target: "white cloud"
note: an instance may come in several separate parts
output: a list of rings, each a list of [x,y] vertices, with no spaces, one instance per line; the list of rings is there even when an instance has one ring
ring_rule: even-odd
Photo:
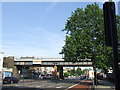
[[[5,55],[10,56],[8,55],[12,56],[10,55],[15,56],[33,56],[48,57],[61,57],[61,55],[59,55],[60,50],[61,52],[62,47],[64,44],[64,35],[60,34],[61,33],[57,33],[51,32],[49,31],[44,28],[40,27],[35,27],[37,28],[24,28],[27,29],[23,32],[20,33],[24,33],[24,37],[22,36],[23,37],[22,40],[12,41],[5,41],[4,44],[3,48]],[[29,30],[29,34],[28,32]],[[20,35],[19,37],[21,37]]]

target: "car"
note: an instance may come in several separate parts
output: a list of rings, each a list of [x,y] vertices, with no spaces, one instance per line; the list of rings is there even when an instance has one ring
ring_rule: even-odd
[[[82,80],[86,79],[86,76],[82,76],[81,75],[80,80]]]
[[[45,74],[47,75],[43,76],[43,79],[52,79],[52,75],[50,74]]]
[[[46,75],[43,73],[42,72],[39,76],[40,79],[44,79],[42,78]]]
[[[3,84],[7,84],[10,83],[8,84],[18,83],[19,80],[15,77],[5,77],[3,80]]]

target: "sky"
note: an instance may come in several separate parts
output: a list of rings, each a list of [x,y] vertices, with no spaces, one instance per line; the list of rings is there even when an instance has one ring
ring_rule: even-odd
[[[118,3],[118,13],[120,16],[120,0]]]
[[[87,4],[91,4],[93,2],[3,2],[2,5],[2,51],[3,51],[5,56],[13,56],[17,57],[24,56],[33,56],[37,57],[54,58],[62,58],[62,54],[61,56],[59,53],[64,45],[65,36],[65,32],[61,31],[64,29],[66,22],[67,18],[71,16],[71,12],[73,12],[77,7],[82,8],[86,7]],[[99,3],[99,5],[102,9],[102,4],[104,3]]]

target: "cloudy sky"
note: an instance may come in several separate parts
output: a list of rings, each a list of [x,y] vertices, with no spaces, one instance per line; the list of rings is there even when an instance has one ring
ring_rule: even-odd
[[[18,57],[23,56],[28,56],[47,57],[62,57],[62,55],[59,55],[60,50],[61,52],[62,47],[64,44],[65,36],[65,32],[60,31],[64,28],[67,19],[71,16],[71,12],[73,12],[77,7],[82,8],[86,7],[87,4],[91,4],[93,2],[3,2],[2,5],[2,45],[5,56],[14,56]],[[102,4],[104,3],[99,3],[99,4],[102,9]]]

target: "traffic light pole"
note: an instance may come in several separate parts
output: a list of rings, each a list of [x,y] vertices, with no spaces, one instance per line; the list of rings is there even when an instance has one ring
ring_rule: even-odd
[[[114,29],[113,31],[114,35],[113,33],[112,38],[113,45],[112,43],[113,52],[113,56],[114,66],[114,70],[115,82],[115,86],[116,90],[120,90],[120,80],[119,71],[118,58],[118,57],[117,44],[118,46],[117,41],[117,40]]]
[[[118,60],[119,62],[118,57],[118,45],[117,36],[117,32],[116,17],[115,10],[115,6],[114,2],[105,2],[103,6],[104,12],[104,18],[105,26],[106,40],[106,45],[108,46],[112,46],[113,52],[113,59],[114,73],[115,87],[116,90],[120,90],[120,84],[119,86],[120,82],[119,69]]]
[[[118,60],[119,62],[118,57],[118,50],[117,45],[118,47],[117,34],[117,28],[115,24],[117,23],[115,22],[114,21],[115,25],[114,23],[114,28],[111,33],[112,33],[111,37],[112,36],[111,38],[112,42],[113,56],[113,60],[114,64],[113,62],[114,66],[114,70],[115,82],[115,86],[116,90],[120,90],[120,80],[119,71],[119,67],[118,62],[119,64]]]

